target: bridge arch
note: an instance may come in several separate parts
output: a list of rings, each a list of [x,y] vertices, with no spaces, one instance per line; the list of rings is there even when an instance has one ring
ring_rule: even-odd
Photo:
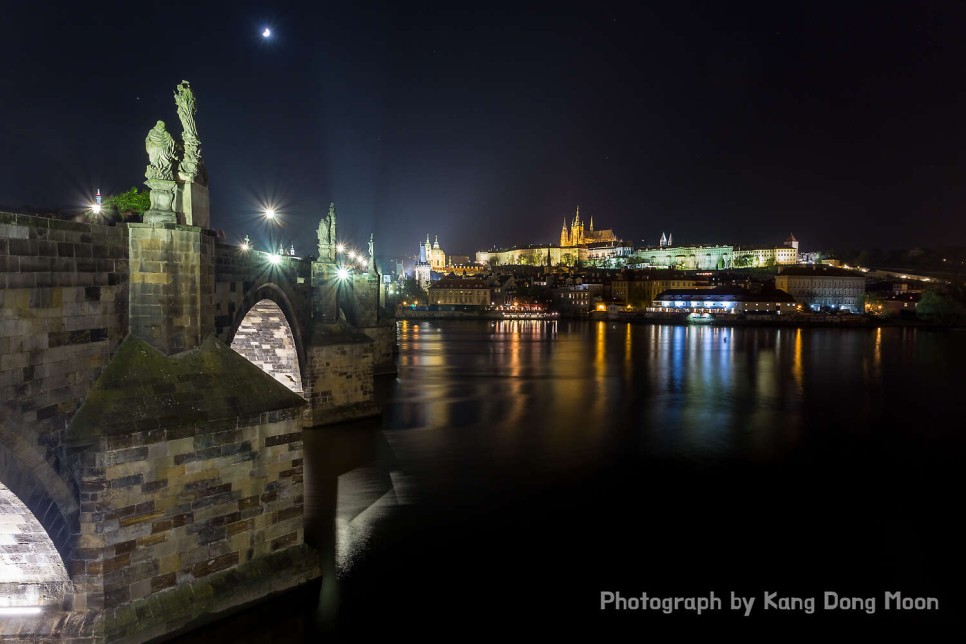
[[[13,609],[61,604],[72,586],[65,562],[70,561],[73,535],[78,518],[76,504],[67,485],[48,463],[29,447],[23,436],[7,427],[0,428],[0,547],[0,606]]]
[[[274,283],[265,283],[247,293],[233,320],[226,339],[231,348],[268,373],[281,383],[297,393],[303,393],[306,380],[306,359],[302,332],[293,306],[283,290]]]

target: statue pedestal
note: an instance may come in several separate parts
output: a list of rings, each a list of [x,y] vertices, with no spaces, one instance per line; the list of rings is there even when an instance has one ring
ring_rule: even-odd
[[[155,225],[160,224],[177,224],[177,216],[173,208],[177,183],[173,180],[157,179],[148,179],[145,183],[150,189],[150,202],[151,208],[144,213],[143,223]]]
[[[177,195],[174,207],[175,211],[182,214],[183,224],[208,229],[210,228],[209,193],[207,185],[200,183],[190,175],[179,173],[180,180],[177,187]]]

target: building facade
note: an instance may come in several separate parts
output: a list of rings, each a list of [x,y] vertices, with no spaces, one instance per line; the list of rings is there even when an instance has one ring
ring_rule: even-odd
[[[641,248],[635,251],[633,257],[636,263],[642,266],[652,268],[663,268],[685,270],[725,270],[733,267],[733,261],[734,247],[729,245],[665,246]]]
[[[857,314],[863,312],[866,277],[856,272],[824,265],[782,267],[775,279],[775,287],[791,294],[796,300],[812,310],[820,310],[824,308],[835,310],[847,310]]]
[[[642,309],[651,306],[657,295],[670,289],[712,288],[703,282],[684,275],[666,271],[624,271],[611,282],[611,299],[625,306]]]
[[[485,280],[446,277],[430,285],[428,291],[431,305],[456,305],[489,306],[493,304],[491,286]]]
[[[552,308],[560,313],[583,315],[589,314],[592,309],[595,294],[593,289],[588,285],[583,284],[579,285],[565,286],[551,289],[552,303]]]
[[[789,293],[779,290],[768,293],[754,293],[741,287],[728,286],[709,289],[671,289],[658,294],[650,311],[660,312],[731,314],[757,313],[762,314],[790,314],[799,311],[799,306]]]

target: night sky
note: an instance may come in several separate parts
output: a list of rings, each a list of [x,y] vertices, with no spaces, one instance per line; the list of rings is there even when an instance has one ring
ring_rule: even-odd
[[[360,247],[374,231],[378,254],[414,254],[427,233],[437,234],[446,252],[466,254],[493,246],[557,241],[562,221],[580,204],[582,214],[637,244],[654,243],[665,230],[679,243],[771,243],[795,232],[804,249],[925,246],[966,243],[966,6],[955,2],[656,3],[649,9],[597,2],[573,4],[428,3],[140,2],[111,3],[0,3],[4,33],[0,47],[0,204],[81,207],[99,186],[106,195],[143,183],[145,135],[158,118],[180,133],[171,92],[181,79],[189,80],[199,99],[198,127],[210,176],[213,226],[237,241],[246,233],[264,240],[258,204],[273,201],[284,216],[283,237],[301,253],[314,253],[316,224],[331,200],[337,203],[342,235]]]

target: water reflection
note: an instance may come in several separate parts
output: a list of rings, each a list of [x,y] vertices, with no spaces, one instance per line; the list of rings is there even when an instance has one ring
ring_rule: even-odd
[[[630,586],[661,572],[660,561],[674,559],[666,578],[701,575],[709,565],[740,575],[756,558],[777,512],[789,544],[775,545],[770,555],[787,567],[826,542],[827,531],[851,529],[871,543],[876,534],[906,529],[890,508],[857,506],[840,492],[857,488],[854,471],[862,466],[876,475],[857,479],[882,480],[876,462],[893,477],[890,459],[905,459],[910,444],[938,444],[956,434],[954,423],[920,423],[922,407],[950,420],[960,414],[946,387],[959,379],[966,348],[963,338],[898,329],[774,329],[662,326],[570,321],[440,322],[401,323],[399,373],[379,393],[385,404],[381,420],[305,432],[306,539],[323,552],[325,579],[315,618],[323,630],[337,622],[361,630],[389,606],[405,600],[411,580],[419,576],[428,604],[485,587],[479,579],[519,579],[553,596],[553,578],[564,588],[579,562],[609,563],[611,578]],[[714,534],[738,552],[736,573],[706,544],[703,514],[681,515],[682,502],[715,516]],[[736,489],[755,490],[749,501],[734,504],[732,491],[704,468],[736,464],[729,479]],[[772,488],[760,486],[757,467],[792,489],[775,491],[764,504],[755,500]],[[829,570],[846,569],[832,552],[806,560],[809,567],[828,561]],[[648,531],[640,532],[641,494],[647,494]],[[629,578],[625,568],[637,560],[641,574]],[[588,589],[600,580],[580,569]],[[830,511],[837,513],[834,527],[824,523]],[[918,501],[903,507],[914,516]],[[784,474],[787,463],[803,465]],[[771,571],[771,558],[759,568]],[[526,572],[536,563],[540,574]]]

